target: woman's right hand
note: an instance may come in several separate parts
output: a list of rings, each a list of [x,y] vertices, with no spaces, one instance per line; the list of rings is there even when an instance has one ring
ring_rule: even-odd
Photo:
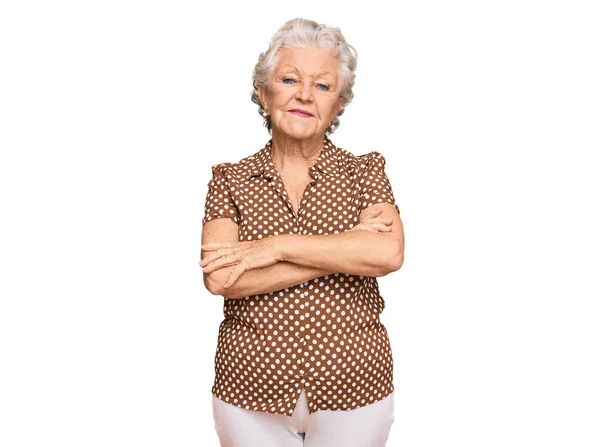
[[[360,223],[347,231],[361,230],[373,232],[377,233],[384,232],[391,232],[392,218],[384,218],[386,217],[379,218],[377,217],[382,211],[381,207],[375,207],[372,209],[367,211],[364,216],[361,217]]]

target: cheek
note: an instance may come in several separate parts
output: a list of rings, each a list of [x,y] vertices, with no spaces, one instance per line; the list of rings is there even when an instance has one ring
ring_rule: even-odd
[[[325,118],[329,118],[330,119],[334,117],[336,112],[335,103],[334,101],[329,101],[320,109],[321,111],[321,116]]]
[[[272,93],[272,97],[271,95],[272,100],[275,105],[280,105],[285,104],[291,100],[289,99],[293,99],[293,94],[290,90],[286,91],[285,89],[275,89]]]

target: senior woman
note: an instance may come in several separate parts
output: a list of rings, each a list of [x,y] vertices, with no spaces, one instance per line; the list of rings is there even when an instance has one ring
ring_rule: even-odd
[[[268,50],[260,55],[254,71],[252,100],[258,105],[271,138],[263,148],[236,163],[225,162],[212,166],[203,221],[201,260],[205,285],[212,294],[224,296],[224,320],[220,323],[215,360],[215,379],[212,390],[214,423],[222,446],[298,447],[385,446],[394,417],[393,359],[387,332],[379,317],[385,306],[376,279],[402,267],[405,235],[388,177],[384,173],[385,158],[377,150],[358,156],[334,145],[328,137],[339,124],[339,117],[352,99],[357,52],[346,42],[339,29],[298,18],[285,23],[272,38]]]

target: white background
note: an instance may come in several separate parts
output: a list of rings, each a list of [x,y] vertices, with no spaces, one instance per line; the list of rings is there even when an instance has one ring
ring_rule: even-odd
[[[600,446],[599,165],[593,158],[600,150],[600,18],[591,1],[428,1],[349,4],[345,2],[218,2],[105,0],[101,1],[3,2],[0,11],[0,269],[0,446],[218,446],[210,403],[217,332],[222,316],[222,299],[205,291],[198,263],[203,207],[212,164],[237,161],[259,150],[270,138],[250,97],[252,68],[274,32],[286,21],[298,16],[339,27],[359,53],[355,95],[331,140],[357,156],[376,149],[383,154],[406,232],[405,264],[400,271],[379,280],[387,306],[381,317],[390,334],[395,362],[396,414],[388,445],[408,447]]]

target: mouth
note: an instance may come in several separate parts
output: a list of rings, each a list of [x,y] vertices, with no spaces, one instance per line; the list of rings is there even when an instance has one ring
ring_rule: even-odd
[[[313,115],[308,112],[301,109],[293,109],[289,111],[289,112],[295,115],[303,117],[312,117]]]

